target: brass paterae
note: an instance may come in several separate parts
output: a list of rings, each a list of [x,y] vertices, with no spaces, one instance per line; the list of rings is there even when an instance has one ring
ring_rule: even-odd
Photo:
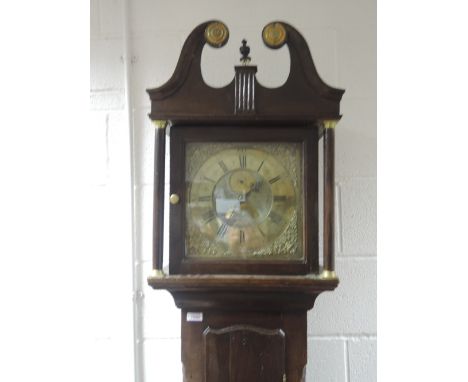
[[[267,46],[271,48],[276,49],[280,48],[286,42],[287,34],[286,30],[282,23],[278,22],[272,22],[265,26],[262,32],[262,37],[264,42]]]
[[[229,31],[226,25],[221,22],[217,21],[211,23],[206,27],[204,35],[207,43],[212,46],[218,48],[223,46],[227,43],[229,36]]]

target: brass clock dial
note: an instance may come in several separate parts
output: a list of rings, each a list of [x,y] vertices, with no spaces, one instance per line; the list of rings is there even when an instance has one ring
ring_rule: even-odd
[[[301,152],[299,143],[190,143],[186,152],[187,169],[187,190],[188,202],[186,207],[188,256],[226,258],[299,258],[302,240],[302,204],[300,187],[301,183]]]

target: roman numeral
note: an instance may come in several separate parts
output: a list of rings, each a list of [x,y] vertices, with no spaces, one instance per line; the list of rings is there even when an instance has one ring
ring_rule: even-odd
[[[257,172],[261,172],[260,171],[264,163],[264,160],[263,160],[257,170]]]
[[[285,202],[287,200],[287,196],[283,195],[274,195],[273,197],[273,201],[276,202]]]
[[[213,210],[209,210],[203,214],[202,217],[203,220],[205,224],[206,224],[212,221],[215,217],[214,211]]]
[[[222,160],[218,162],[219,165],[225,174],[226,173],[229,171],[225,163]]]
[[[282,216],[278,214],[274,211],[271,211],[269,215],[269,219],[270,218],[272,222],[279,225],[282,221]]]
[[[245,169],[247,166],[247,161],[246,154],[243,154],[239,155],[240,168],[243,169]]]
[[[218,228],[217,235],[220,238],[224,237],[225,233],[226,234],[228,227],[228,226],[224,221],[221,226]]]
[[[246,243],[245,242],[245,232],[242,230],[240,230],[239,233],[239,240],[240,244]]]
[[[279,179],[280,181],[281,176],[279,175],[269,180],[269,183],[272,184],[278,181]]]
[[[260,226],[257,226],[258,231],[259,231],[263,238],[264,237],[266,236],[264,232],[261,230]]]
[[[208,196],[200,196],[198,199],[198,201],[203,202],[210,202],[212,199],[211,195],[206,195]]]

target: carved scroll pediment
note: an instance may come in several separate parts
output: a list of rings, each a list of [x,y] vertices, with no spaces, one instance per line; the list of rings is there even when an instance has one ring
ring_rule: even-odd
[[[262,29],[262,40],[269,49],[277,49],[284,45],[288,46],[290,57],[290,72],[286,82],[282,86],[275,88],[268,88],[261,85],[256,78],[257,67],[249,64],[248,52],[245,43],[242,48],[246,54],[241,65],[235,67],[236,74],[231,83],[221,88],[213,88],[204,82],[201,70],[201,56],[205,44],[221,49],[229,39],[229,31],[226,25],[219,21],[208,21],[197,26],[190,34],[184,43],[180,57],[172,77],[160,87],[147,90],[151,100],[151,119],[156,120],[195,121],[240,120],[254,117],[258,120],[291,120],[312,121],[322,119],[339,119],[339,104],[344,91],[328,86],[320,77],[316,69],[310,52],[304,37],[292,26],[283,22],[272,22]]]

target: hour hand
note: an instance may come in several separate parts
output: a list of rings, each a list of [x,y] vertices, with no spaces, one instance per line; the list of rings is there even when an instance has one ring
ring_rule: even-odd
[[[257,179],[256,182],[252,184],[250,189],[249,192],[253,191],[254,192],[259,192],[263,184],[263,180],[261,179]]]

